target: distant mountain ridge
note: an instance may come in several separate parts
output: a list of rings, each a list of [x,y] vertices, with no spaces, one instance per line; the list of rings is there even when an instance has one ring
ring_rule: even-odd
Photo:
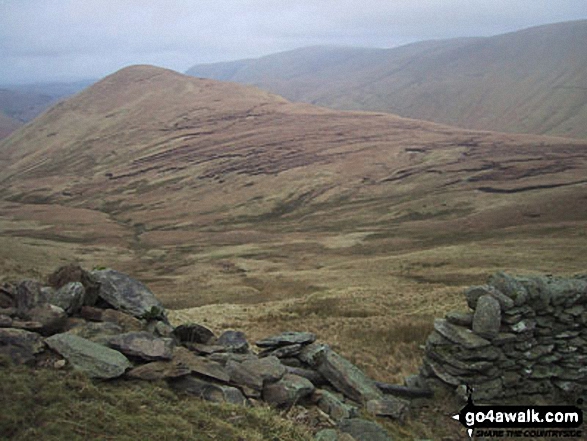
[[[376,49],[321,47],[304,48],[253,59],[193,66],[186,72],[190,75],[255,85],[290,99],[339,109],[381,111],[473,129],[587,138],[587,20],[540,26],[492,37],[472,38],[421,42],[391,49]]]
[[[250,259],[258,248],[260,259],[276,257],[302,261],[308,248],[321,260],[355,243],[362,253],[384,256],[424,244],[459,243],[482,236],[493,240],[503,229],[522,231],[544,243],[546,231],[554,226],[564,232],[585,231],[587,167],[587,143],[578,140],[464,130],[384,113],[339,111],[288,100],[255,87],[192,77],[152,66],[131,66],[113,74],[67,100],[62,101],[0,142],[0,242],[20,247],[25,237],[56,253],[66,245],[66,255],[71,255],[71,247],[102,259],[120,259],[126,269],[143,273],[151,283],[168,285],[167,275],[176,274],[178,291],[188,292],[195,271],[204,271],[218,249]],[[298,292],[298,274],[291,273],[275,292]],[[238,292],[243,286],[239,277],[227,283]],[[252,281],[253,288],[270,296],[275,294]],[[313,291],[311,277],[302,290]],[[203,291],[209,300],[215,298],[214,291]]]
[[[6,137],[11,133],[20,127],[22,123],[8,116],[1,112],[0,113],[0,140]]]
[[[33,119],[58,101],[74,94],[82,90],[92,84],[95,80],[80,81],[67,83],[37,83],[18,85],[0,85],[0,112],[11,118],[21,123],[25,123]]]

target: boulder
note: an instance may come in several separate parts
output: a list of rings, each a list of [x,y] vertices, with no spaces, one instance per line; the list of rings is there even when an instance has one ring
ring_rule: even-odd
[[[99,287],[99,283],[93,275],[79,266],[78,264],[69,264],[59,268],[48,277],[48,282],[53,288],[57,290],[70,283],[77,282],[83,284],[84,290],[83,305],[92,306],[95,304],[98,298]]]
[[[243,367],[257,373],[262,379],[264,383],[269,383],[279,381],[287,372],[286,367],[282,365],[278,358],[274,357],[267,357],[260,359],[254,359],[246,360],[241,363]]]
[[[107,309],[102,311],[101,317],[101,321],[113,323],[118,325],[122,327],[125,332],[135,332],[142,331],[144,327],[141,321],[131,315],[125,313],[114,309]]]
[[[304,398],[312,394],[315,388],[311,382],[305,378],[290,374],[286,374],[279,382],[266,385],[263,389],[263,400],[273,406],[281,408],[290,408],[299,402]]]
[[[319,362],[317,369],[336,389],[352,400],[362,403],[375,399],[379,399],[383,397],[382,393],[376,386],[373,380],[363,373],[360,369],[338,354],[329,349],[323,352],[318,358]]]
[[[478,300],[473,319],[472,329],[474,333],[484,338],[491,339],[495,337],[499,334],[501,323],[501,307],[499,301],[494,297],[490,295],[483,295]]]
[[[42,338],[39,334],[20,329],[6,328],[0,328],[0,354],[6,356],[11,359],[14,364],[32,364],[35,360],[35,355],[40,353],[45,349],[45,345]]]
[[[314,394],[314,401],[316,401],[319,409],[326,413],[332,420],[337,422],[346,419],[354,417],[358,415],[358,409],[354,406],[344,403],[344,401],[336,395],[326,390],[316,390]]]
[[[265,338],[256,342],[256,346],[263,348],[274,348],[289,345],[299,344],[301,345],[313,343],[316,339],[316,335],[312,333],[308,332],[283,332],[283,333]]]
[[[305,378],[312,382],[316,386],[320,386],[324,385],[328,383],[324,376],[318,372],[312,369],[307,369],[305,368],[289,366],[285,365],[287,373],[294,374]]]
[[[294,357],[300,353],[303,346],[302,344],[291,344],[293,345],[288,345],[275,348],[269,348],[259,354],[260,357],[264,357],[273,356],[279,358],[289,358]]]
[[[313,368],[315,368],[318,366],[321,355],[330,349],[328,345],[314,342],[314,343],[305,346],[300,352],[298,356],[300,360],[308,365]]]
[[[127,275],[111,269],[93,271],[91,274],[100,284],[99,293],[99,297],[115,308],[139,318],[161,318],[164,314],[164,310],[161,304],[150,290],[143,284]]]
[[[350,435],[357,441],[393,441],[387,432],[377,423],[358,418],[352,418],[350,419],[344,420],[339,424],[339,428],[342,432]]]
[[[229,360],[226,364],[225,368],[229,375],[231,383],[237,385],[241,390],[245,391],[245,395],[252,397],[259,397],[263,387],[263,378],[253,369],[235,361]]]
[[[480,286],[474,286],[469,288],[465,291],[465,295],[468,304],[471,309],[476,309],[478,299],[485,295],[489,295],[495,298],[499,303],[502,310],[505,311],[515,306],[515,301],[511,298],[503,293],[498,289],[494,286],[486,285],[482,285]]]
[[[80,282],[70,282],[63,286],[57,290],[51,289],[48,295],[48,302],[61,308],[69,315],[72,315],[80,310],[83,305],[85,293],[85,290],[83,286]]]
[[[39,323],[41,326],[36,330],[45,337],[56,333],[64,332],[67,321],[67,315],[63,309],[57,306],[47,303],[36,306],[29,310],[27,314],[31,322]]]
[[[166,339],[157,337],[147,332],[132,332],[118,335],[111,337],[108,341],[109,346],[121,352],[127,356],[140,358],[144,360],[152,361],[157,360],[168,360],[172,358],[175,342],[171,339]]]
[[[247,401],[241,392],[236,388],[224,385],[220,385],[191,376],[185,376],[175,379],[169,380],[169,386],[177,392],[184,393],[195,396],[208,401],[219,403],[228,403],[238,405],[246,405]]]
[[[15,292],[15,296],[14,300],[16,309],[16,315],[21,318],[30,320],[29,311],[35,307],[47,303],[46,293],[41,290],[42,286],[38,281],[32,280],[24,280],[17,285]]]
[[[173,353],[173,361],[175,364],[189,368],[191,372],[200,376],[204,376],[221,382],[228,383],[230,380],[230,376],[224,367],[218,363],[205,357],[197,356],[189,351],[188,349],[181,347],[176,347]]]
[[[213,332],[209,329],[201,325],[194,323],[187,324],[183,324],[179,326],[174,329],[173,334],[181,343],[192,343],[203,344],[208,345],[215,336]]]
[[[13,285],[8,283],[4,283],[0,288],[0,309],[4,310],[11,308],[15,308],[16,287]]]
[[[227,352],[241,353],[245,353],[249,352],[249,346],[248,342],[244,333],[240,331],[230,330],[226,331],[217,339],[216,344],[225,347]]]
[[[471,327],[473,320],[473,313],[469,312],[462,312],[452,311],[447,313],[445,317],[448,322],[455,325],[466,327]]]
[[[105,379],[115,378],[121,376],[126,370],[132,366],[126,357],[118,351],[114,350],[80,337],[66,333],[54,335],[44,340],[49,347],[61,355],[76,369],[84,372],[92,378]]]
[[[498,272],[489,278],[489,284],[494,287],[506,296],[512,300],[515,306],[522,306],[528,299],[529,295],[524,285],[518,279],[503,272]]]
[[[118,324],[107,322],[85,322],[68,330],[66,333],[74,335],[102,344],[106,345],[111,337],[124,333],[124,330]]]

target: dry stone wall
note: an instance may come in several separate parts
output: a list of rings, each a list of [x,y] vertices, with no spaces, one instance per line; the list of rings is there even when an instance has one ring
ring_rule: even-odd
[[[316,440],[390,441],[390,437],[378,423],[361,419],[361,411],[402,422],[408,417],[410,403],[406,398],[430,395],[427,389],[376,382],[326,344],[315,341],[318,336],[308,332],[285,332],[262,339],[251,345],[242,331],[228,329],[219,335],[198,323],[187,323],[174,328],[168,321],[164,308],[147,287],[129,276],[111,269],[88,271],[75,265],[60,268],[48,278],[49,284],[28,280],[0,286],[0,372],[7,359],[11,363],[59,369],[69,368],[83,372],[91,378],[106,380],[122,377],[143,381],[165,380],[174,391],[210,401],[230,403],[244,406],[266,404],[281,409],[300,407],[316,415]]]
[[[487,285],[471,287],[465,293],[470,312],[451,312],[443,319],[435,319],[434,330],[427,340],[421,375],[428,379],[436,380],[444,385],[462,390],[468,386],[472,391],[473,399],[482,402],[529,401],[543,399],[553,402],[571,402],[587,394],[587,276],[564,278],[545,276],[513,277],[503,273],[498,273],[490,278]]]

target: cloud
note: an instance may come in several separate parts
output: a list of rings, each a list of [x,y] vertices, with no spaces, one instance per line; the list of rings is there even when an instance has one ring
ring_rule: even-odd
[[[544,23],[587,18],[587,3],[583,0],[492,0],[396,0],[388,2],[376,0],[170,0],[0,0],[0,83],[46,79],[103,76],[127,64],[148,63],[183,70],[196,63],[252,57],[308,45],[325,44],[388,47],[424,39],[492,35]]]

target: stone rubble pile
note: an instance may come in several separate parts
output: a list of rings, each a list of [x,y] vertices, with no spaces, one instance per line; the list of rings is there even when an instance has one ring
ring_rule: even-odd
[[[468,288],[465,293],[470,312],[451,312],[443,319],[437,319],[434,324],[435,329],[426,342],[426,350],[421,373],[424,377],[439,381],[445,385],[462,390],[467,386],[472,389],[472,398],[477,401],[502,403],[509,399],[530,399],[542,397],[551,403],[555,400],[569,404],[587,393],[587,277],[563,278],[547,276],[513,277],[501,272],[491,277],[487,285]]]
[[[409,401],[403,398],[426,396],[431,393],[422,382],[407,386],[378,384],[327,345],[317,342],[314,334],[306,332],[286,332],[257,341],[253,350],[242,332],[229,330],[218,336],[204,326],[195,323],[172,327],[166,318],[164,308],[147,287],[126,275],[110,269],[87,272],[78,266],[70,265],[59,269],[49,277],[49,286],[30,280],[0,286],[0,355],[11,359],[13,363],[62,368],[67,365],[84,372],[90,377],[105,380],[120,377],[149,381],[164,380],[177,392],[192,395],[205,400],[243,405],[254,405],[263,402],[282,410],[301,404],[316,409],[330,428],[318,432],[315,439],[324,441],[333,440],[382,441],[391,439],[379,424],[359,418],[360,409],[364,409],[373,415],[387,417],[404,422],[409,410]]]

